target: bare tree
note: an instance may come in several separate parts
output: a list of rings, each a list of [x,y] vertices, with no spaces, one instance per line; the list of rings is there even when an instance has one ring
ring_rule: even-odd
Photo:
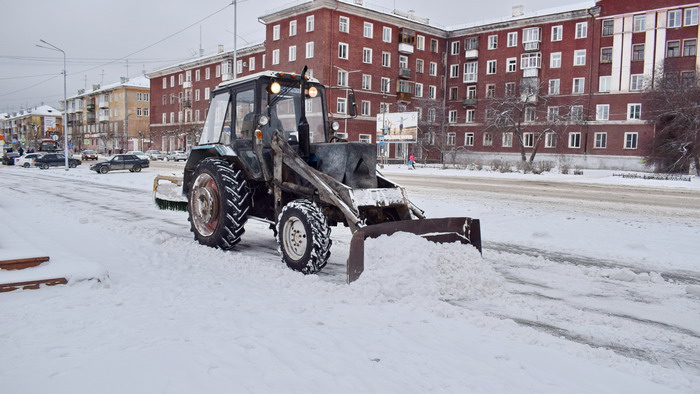
[[[558,139],[570,126],[580,124],[585,121],[584,106],[579,104],[579,100],[562,99],[542,93],[550,91],[548,86],[542,86],[537,78],[523,78],[516,93],[515,83],[506,87],[505,93],[501,96],[492,95],[489,99],[486,115],[486,130],[492,130],[504,140],[512,139],[510,142],[518,147],[524,171],[529,172],[532,168],[534,160],[541,146],[543,146],[546,138]]]
[[[418,105],[421,109],[423,116],[426,120],[418,121],[419,133],[417,147],[421,152],[420,156],[425,161],[429,158],[437,159],[441,164],[445,165],[447,159],[455,157],[454,153],[455,149],[454,142],[451,140],[452,126],[448,121],[448,108],[441,102],[433,100],[425,101]]]
[[[655,134],[652,144],[652,152],[647,156],[647,161],[655,166],[657,171],[666,172],[688,172],[689,168],[694,165],[696,175],[700,176],[700,88],[697,73],[693,72],[667,72],[661,73],[646,96],[646,104],[648,120],[655,123]]]

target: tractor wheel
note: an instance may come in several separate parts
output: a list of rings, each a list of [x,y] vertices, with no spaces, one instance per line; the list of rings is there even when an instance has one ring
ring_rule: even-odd
[[[250,207],[250,193],[247,188],[242,172],[233,168],[227,161],[217,158],[208,158],[201,161],[195,169],[189,195],[188,211],[191,228],[195,238],[200,244],[225,250],[231,249],[240,242],[241,237],[244,232],[244,226],[247,220],[247,213]]]
[[[330,238],[330,228],[325,217],[318,206],[307,200],[294,200],[283,208],[277,224],[277,230],[278,250],[283,260],[289,268],[307,274],[315,273],[321,270],[326,264],[330,255],[330,249],[332,242]]]

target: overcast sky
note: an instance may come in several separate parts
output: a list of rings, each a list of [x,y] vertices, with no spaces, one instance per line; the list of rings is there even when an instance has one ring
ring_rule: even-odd
[[[36,47],[42,39],[64,50],[67,56],[67,88],[69,97],[76,94],[78,89],[117,82],[121,76],[136,77],[146,72],[194,57],[199,51],[201,30],[201,45],[206,53],[213,53],[220,43],[228,50],[233,48],[234,14],[231,0],[203,0],[193,1],[179,0],[159,1],[137,0],[63,0],[59,1],[39,0],[1,0],[3,17],[0,26],[0,113],[46,104],[58,107],[58,102],[63,99],[62,53]],[[582,1],[540,0],[497,0],[492,3],[460,0],[373,0],[364,2],[391,10],[396,9],[403,11],[415,10],[417,16],[430,18],[432,23],[447,26],[509,16],[513,5],[521,4],[529,12]],[[264,41],[264,26],[258,22],[258,16],[305,1],[273,0],[238,0],[238,46]]]

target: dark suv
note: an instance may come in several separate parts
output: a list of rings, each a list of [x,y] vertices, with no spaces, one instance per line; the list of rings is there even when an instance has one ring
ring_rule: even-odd
[[[131,172],[140,172],[142,168],[146,168],[149,167],[149,160],[141,159],[135,155],[129,154],[118,154],[106,161],[96,163],[90,166],[90,170],[96,171],[102,175],[114,170],[128,170]]]
[[[14,165],[14,160],[15,158],[20,156],[20,154],[16,152],[7,152],[3,154],[2,159],[2,164],[5,165]]]
[[[40,157],[37,157],[34,161],[34,165],[42,169],[47,169],[53,166],[65,166],[65,155],[56,153],[48,153]],[[80,160],[72,158],[68,158],[68,164],[70,168],[74,168],[81,164]]]

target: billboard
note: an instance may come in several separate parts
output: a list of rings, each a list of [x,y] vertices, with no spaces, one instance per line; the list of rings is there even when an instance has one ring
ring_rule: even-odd
[[[417,143],[418,117],[418,112],[402,112],[398,113],[381,113],[376,115],[377,123],[376,131],[377,133],[377,141],[394,142],[413,143]]]
[[[54,117],[53,117],[48,116],[44,117],[44,131],[45,133],[54,132],[56,131],[56,118]]]

